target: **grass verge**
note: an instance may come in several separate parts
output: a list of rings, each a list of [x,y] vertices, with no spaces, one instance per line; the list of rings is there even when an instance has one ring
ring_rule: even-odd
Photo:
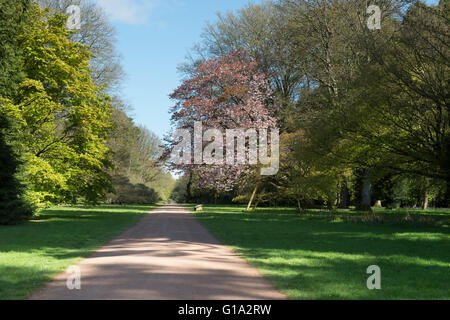
[[[54,276],[76,263],[132,226],[147,213],[157,206],[114,206],[106,205],[94,207],[59,207],[43,211],[36,219],[17,226],[0,226],[0,300],[24,299],[44,285]]]
[[[232,248],[251,264],[255,266],[277,287],[292,299],[450,299],[450,231],[448,226],[435,227],[431,226],[372,223],[355,223],[340,219],[323,219],[327,214],[312,213],[300,215],[292,208],[259,209],[252,212],[244,212],[241,206],[204,206],[204,211],[195,213],[196,218],[204,225],[221,241]],[[370,265],[378,265],[381,269],[381,290],[368,290],[366,284],[369,276],[366,272]]]

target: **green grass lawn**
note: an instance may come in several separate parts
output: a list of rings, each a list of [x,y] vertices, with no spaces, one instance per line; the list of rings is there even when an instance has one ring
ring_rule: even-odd
[[[133,225],[148,212],[157,206],[101,206],[97,207],[61,207],[43,211],[37,219],[18,226],[0,226],[0,300],[9,299],[24,299],[41,287],[54,276],[62,272],[69,266],[74,264]]]
[[[338,219],[324,219],[329,214],[311,213],[299,216],[293,208],[261,209],[247,213],[239,206],[205,206],[205,211],[195,213],[196,218],[208,228],[219,240],[230,246],[250,263],[257,267],[273,284],[292,299],[450,299],[450,228],[445,224],[440,227],[371,223],[356,223]],[[368,276],[366,269],[372,265],[378,265],[381,269],[381,290],[368,290],[366,284]],[[446,213],[430,211],[426,213],[440,215]]]

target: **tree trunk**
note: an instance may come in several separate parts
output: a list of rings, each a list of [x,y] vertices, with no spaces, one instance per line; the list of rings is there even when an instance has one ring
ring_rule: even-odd
[[[364,211],[371,211],[371,186],[370,175],[370,171],[369,169],[365,169],[363,178],[361,194],[361,201],[360,205],[359,210]]]
[[[347,181],[343,181],[341,184],[340,195],[339,204],[339,208],[344,209],[348,208],[349,204],[350,193],[349,192]]]
[[[450,207],[450,178],[447,178],[447,187],[444,199],[444,207]]]
[[[262,197],[263,193],[264,195],[265,189],[263,189],[259,195],[260,196],[256,197],[256,199],[255,203],[253,207],[253,210],[257,210],[256,209],[261,201]]]
[[[427,189],[424,196],[424,200],[422,208],[424,210],[428,210],[429,204],[429,196],[428,191]]]
[[[333,202],[331,200],[327,200],[327,209],[330,211],[334,210],[333,209]]]
[[[191,188],[192,184],[192,180],[193,176],[191,171],[189,174],[189,179],[186,188],[186,200],[189,204],[190,203],[192,199]]]
[[[297,198],[297,204],[299,212],[302,213],[303,211],[302,206],[301,208],[301,203],[300,199]]]
[[[248,204],[246,211],[249,211],[250,209],[252,204],[257,192],[258,186],[258,184],[256,184],[253,192]]]
[[[429,206],[429,185],[430,183],[428,179],[425,179],[425,187],[423,197],[422,208],[423,210],[427,210]]]

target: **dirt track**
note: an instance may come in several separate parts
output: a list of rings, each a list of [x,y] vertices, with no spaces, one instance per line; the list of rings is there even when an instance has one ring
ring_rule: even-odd
[[[263,278],[256,269],[249,265],[231,250],[218,242],[201,224],[197,222],[187,210],[179,206],[166,206],[154,210],[136,225],[80,263],[81,275],[81,290],[69,290],[66,286],[67,273],[61,274],[31,298],[37,300],[124,300],[184,300],[191,300],[282,299],[286,297],[280,293]]]

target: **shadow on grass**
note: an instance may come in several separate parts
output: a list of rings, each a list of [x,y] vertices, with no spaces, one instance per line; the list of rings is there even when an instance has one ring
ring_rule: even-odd
[[[315,259],[306,255],[303,259],[312,265],[302,265],[301,262],[295,263],[291,261],[294,257],[283,257],[286,263],[277,263],[267,259],[250,259],[251,263],[259,268],[277,285],[279,289],[286,293],[293,299],[356,299],[360,300],[375,299],[449,299],[448,286],[448,266],[426,265],[391,260],[385,257],[369,258],[361,258],[353,260],[334,258],[325,258]],[[381,281],[382,289],[371,291],[366,288],[366,281],[369,276],[366,272],[367,266],[377,264],[381,269]],[[240,253],[245,255],[245,251]]]
[[[96,244],[110,238],[112,234],[117,234],[118,231],[130,226],[135,223],[155,206],[139,206],[117,207],[105,206],[92,208],[88,207],[75,207],[59,208],[44,210],[39,216],[28,222],[22,225],[14,226],[0,226],[0,252],[5,252],[10,251],[21,252],[32,251],[38,249],[49,248],[78,249],[90,243]]]
[[[117,205],[107,204],[104,204],[100,205],[94,205],[88,206],[78,205],[66,207],[64,208],[74,209],[89,210],[100,211],[98,210],[115,211],[126,211],[135,210],[144,211],[148,211],[154,208],[160,204],[156,204],[136,205]]]
[[[157,206],[130,206],[126,207],[98,206],[96,207],[70,207],[64,208],[60,207],[42,211],[39,216],[24,224],[15,226],[0,226],[0,299],[11,299],[22,298],[47,281],[49,276],[62,271],[77,260],[87,256],[93,251],[102,245],[108,242],[136,223],[148,212]]]
[[[429,259],[438,259],[450,263],[450,255],[443,254],[442,249],[448,248],[450,253],[450,230],[444,228],[422,227],[407,227],[376,225],[370,225],[309,220],[300,217],[267,215],[256,217],[249,214],[235,214],[197,214],[198,219],[214,229],[221,237],[228,234],[227,243],[233,246],[245,244],[248,248],[271,249],[312,249],[316,251],[329,251],[355,254],[364,253],[376,255],[381,254],[388,254],[392,255],[399,254],[414,257],[420,252],[420,256]]]
[[[292,298],[303,299],[446,299],[450,298],[449,290],[450,278],[450,230],[445,228],[352,223],[309,219],[290,211],[263,209],[259,211],[247,213],[242,212],[242,208],[230,207],[207,207],[203,213],[195,214],[198,220],[208,227],[219,240],[231,246],[251,263],[255,265],[281,289]],[[369,291],[366,286],[367,275],[366,270],[371,265],[378,265],[382,269],[382,291]]]
[[[4,300],[25,299],[36,290],[36,288],[43,286],[54,273],[54,271],[49,269],[43,270],[37,266],[25,266],[0,266],[0,300]]]

